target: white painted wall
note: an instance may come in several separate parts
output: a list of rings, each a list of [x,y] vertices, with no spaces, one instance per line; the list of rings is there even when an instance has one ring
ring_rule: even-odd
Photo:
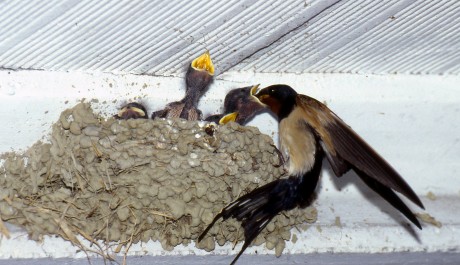
[[[388,206],[353,180],[355,176],[349,173],[339,181],[324,171],[318,199],[316,205],[319,211],[318,221],[314,227],[299,235],[297,243],[288,243],[284,253],[339,252],[436,251],[460,251],[460,180],[458,176],[460,162],[460,76],[424,76],[390,75],[380,76],[321,74],[262,74],[231,72],[218,77],[200,104],[205,114],[212,114],[219,110],[226,92],[233,88],[259,83],[264,86],[276,83],[287,83],[299,92],[310,95],[324,102],[368,142],[395,167],[421,197],[429,213],[443,224],[442,229],[427,224],[422,231],[413,231],[406,226],[406,221]],[[4,106],[0,110],[0,152],[24,150],[38,140],[47,138],[51,124],[57,120],[61,111],[72,106],[83,99],[97,101],[92,105],[105,116],[113,115],[125,100],[139,100],[147,105],[150,114],[154,110],[160,109],[169,101],[180,99],[183,95],[184,79],[180,78],[95,73],[28,71],[0,71],[0,99]],[[2,238],[0,242],[0,258],[19,257],[84,257],[83,253],[75,254],[75,248],[60,239],[47,237],[42,244],[27,240],[26,233],[15,229],[11,239]],[[195,249],[192,244],[187,247],[179,246],[172,252],[164,252],[157,242],[131,247],[130,255],[143,255],[208,254],[203,251]],[[267,113],[250,122],[266,133],[276,135],[277,123]],[[230,246],[218,247],[214,253],[221,254],[235,253],[239,247],[232,251]],[[259,247],[248,249],[247,253],[274,253]],[[430,191],[437,195],[437,200],[429,200],[425,195]],[[337,215],[341,218],[342,229],[334,225]]]

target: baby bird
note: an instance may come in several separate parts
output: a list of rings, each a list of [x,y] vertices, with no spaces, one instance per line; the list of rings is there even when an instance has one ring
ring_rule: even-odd
[[[212,82],[214,73],[214,67],[208,50],[205,53],[192,61],[186,74],[186,90],[185,97],[179,101],[168,103],[163,110],[157,111],[152,114],[152,119],[157,118],[181,118],[189,120],[198,120],[202,119],[202,112],[197,107],[200,97],[206,92],[209,85]]]
[[[250,120],[259,112],[264,109],[264,106],[260,104],[258,99],[254,95],[258,89],[259,85],[255,85],[246,87],[233,89],[226,95],[224,103],[224,110],[223,114],[217,114],[209,116],[204,121],[214,122],[218,124],[225,124],[231,121],[237,122],[241,125],[244,125]]]
[[[132,102],[123,106],[120,110],[114,117],[117,119],[125,119],[123,120],[130,119],[144,119],[148,118],[146,108],[141,104],[136,102]]]

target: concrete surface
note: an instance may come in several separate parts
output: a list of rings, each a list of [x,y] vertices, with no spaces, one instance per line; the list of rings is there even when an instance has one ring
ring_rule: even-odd
[[[456,265],[460,264],[460,255],[457,253],[402,253],[380,254],[358,254],[354,253],[346,254],[335,254],[325,253],[323,254],[310,254],[284,255],[279,258],[269,255],[243,255],[239,260],[238,264],[242,265],[247,264],[263,264],[270,265],[293,264],[337,265],[354,265],[358,264],[377,265]],[[232,257],[211,255],[206,256],[185,256],[173,257],[163,256],[151,257],[147,256],[141,257],[131,257],[127,260],[129,265],[158,264],[184,264],[195,265],[204,264],[227,265],[231,262]],[[67,259],[69,258],[53,259],[46,258],[41,260],[22,259],[0,260],[0,265],[27,265],[31,264],[64,265],[81,265],[90,263],[87,259]],[[92,265],[105,264],[102,259],[90,259]],[[118,262],[123,262],[119,259]]]

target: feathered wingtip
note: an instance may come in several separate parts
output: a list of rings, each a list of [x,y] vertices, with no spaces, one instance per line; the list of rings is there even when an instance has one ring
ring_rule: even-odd
[[[373,179],[363,172],[357,169],[354,169],[363,182],[398,210],[409,220],[416,226],[420,229],[422,229],[421,225],[417,218],[407,205],[403,202],[393,190]]]

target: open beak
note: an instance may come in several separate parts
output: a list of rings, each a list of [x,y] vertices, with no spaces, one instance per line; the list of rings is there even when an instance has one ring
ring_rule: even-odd
[[[228,114],[224,116],[219,120],[219,124],[222,125],[224,125],[230,122],[235,122],[238,116],[238,112],[234,112],[229,114]]]
[[[214,75],[214,65],[213,65],[209,51],[206,51],[206,52],[197,58],[192,61],[191,66],[193,68],[196,70],[201,71],[205,71],[211,75]]]
[[[258,91],[260,84],[256,84],[258,85],[254,85],[250,90],[250,94],[251,96],[255,96],[255,95]]]
[[[268,95],[259,93],[264,89],[259,89],[260,84],[256,84],[258,85],[253,86],[250,91],[251,96],[256,100],[254,101],[261,105],[265,107],[267,106],[262,100],[269,96]]]

